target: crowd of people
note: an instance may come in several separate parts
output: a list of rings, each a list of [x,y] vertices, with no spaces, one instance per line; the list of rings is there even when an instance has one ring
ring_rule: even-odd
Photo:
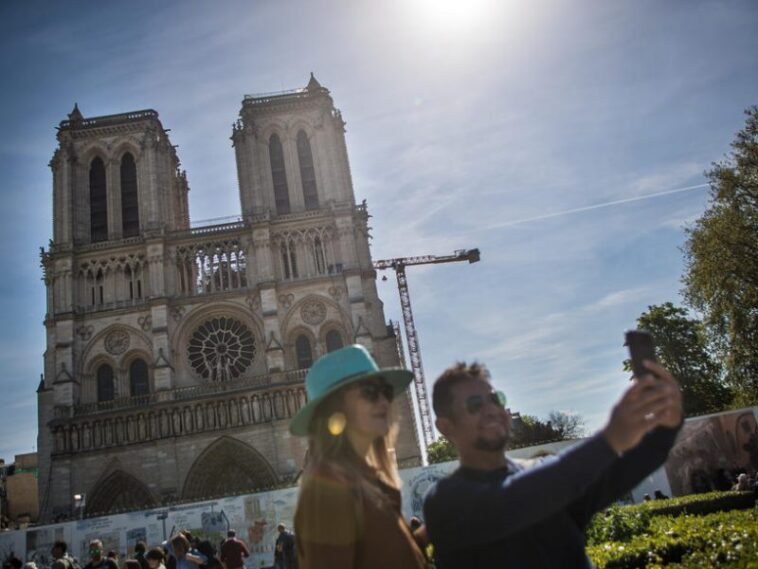
[[[50,569],[245,569],[244,559],[250,556],[247,545],[237,537],[235,529],[230,529],[218,549],[210,541],[193,536],[190,530],[179,531],[160,545],[148,549],[145,541],[138,541],[135,545],[132,557],[125,559],[120,565],[117,552],[111,550],[106,553],[101,539],[94,539],[89,542],[88,553],[89,561],[82,567],[79,560],[70,554],[67,543],[63,541],[56,541],[50,550],[51,560]],[[278,533],[275,545],[274,566],[267,569],[297,569],[294,537],[281,522],[277,528]],[[3,563],[3,569],[39,569],[33,560],[25,563],[16,557],[12,556]]]

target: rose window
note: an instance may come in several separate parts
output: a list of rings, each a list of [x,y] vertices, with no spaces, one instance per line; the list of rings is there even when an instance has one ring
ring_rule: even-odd
[[[252,333],[246,326],[237,320],[225,317],[209,319],[198,327],[192,335],[188,347],[188,355],[189,361],[194,370],[203,377],[215,381],[225,381],[239,377],[252,363],[255,353],[255,341]]]

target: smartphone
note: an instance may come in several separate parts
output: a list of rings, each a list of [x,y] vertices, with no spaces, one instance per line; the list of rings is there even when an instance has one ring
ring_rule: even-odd
[[[632,366],[633,373],[636,378],[640,378],[647,374],[653,373],[642,365],[643,360],[657,361],[655,353],[655,348],[652,336],[649,332],[642,330],[631,330],[626,332],[625,337],[626,341],[625,344],[629,350]]]

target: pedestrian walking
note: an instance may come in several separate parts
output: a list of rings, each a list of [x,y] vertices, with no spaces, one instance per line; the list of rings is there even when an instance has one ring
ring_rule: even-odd
[[[227,538],[223,543],[221,547],[221,554],[220,558],[226,569],[244,569],[244,564],[243,558],[247,558],[251,555],[245,543],[236,536],[236,530],[230,528],[227,533]]]
[[[294,569],[296,565],[295,542],[293,534],[286,529],[286,525],[280,522],[277,527],[278,534],[275,544],[275,569]]]
[[[103,556],[103,544],[101,540],[97,539],[90,540],[88,551],[90,558],[90,562],[86,564],[84,569],[119,569],[117,563],[112,559]]]

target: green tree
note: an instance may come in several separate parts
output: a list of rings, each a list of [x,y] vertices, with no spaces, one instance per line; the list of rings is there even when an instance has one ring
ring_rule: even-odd
[[[584,434],[584,420],[580,415],[574,414],[570,414],[558,411],[550,411],[548,418],[548,423],[561,440],[581,438]]]
[[[657,358],[679,381],[682,387],[684,411],[686,415],[694,415],[723,410],[731,401],[731,393],[721,380],[721,369],[707,349],[707,340],[703,324],[700,320],[688,317],[688,312],[683,308],[674,306],[670,301],[661,305],[650,306],[637,320],[639,328],[647,330],[652,334],[656,347]],[[624,367],[627,371],[631,370],[631,360],[625,360]]]
[[[710,181],[710,202],[708,208],[688,232],[688,239],[684,247],[686,267],[683,277],[686,302],[702,313],[708,335],[723,364],[727,383],[734,389],[735,399],[738,404],[758,404],[758,105],[746,110],[747,120],[744,128],[738,132],[731,146],[733,151],[722,161],[714,164],[706,174]]]
[[[512,426],[511,448],[515,448],[534,445],[542,443],[581,437],[583,433],[584,419],[578,415],[570,415],[556,411],[551,411],[546,422],[534,416],[522,413],[519,418],[514,420]]]
[[[429,464],[435,464],[459,459],[458,458],[458,454],[456,449],[452,443],[443,437],[430,444],[427,448],[427,457]]]

